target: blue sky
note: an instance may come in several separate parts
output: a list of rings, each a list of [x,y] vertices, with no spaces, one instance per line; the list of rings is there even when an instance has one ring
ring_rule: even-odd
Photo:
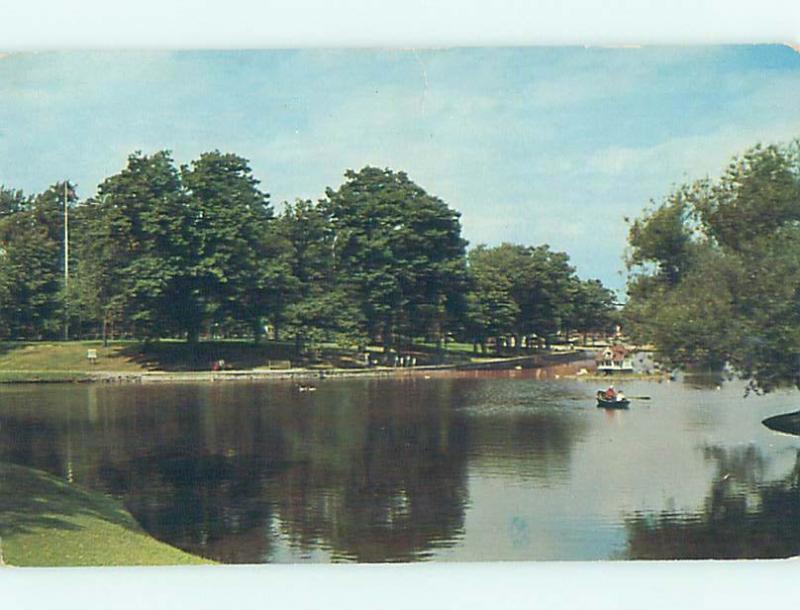
[[[339,186],[344,170],[369,164],[406,171],[416,182],[461,212],[465,236],[472,244],[510,242],[549,245],[568,252],[582,277],[597,277],[616,289],[623,288],[624,216],[637,216],[651,199],[660,200],[675,184],[720,172],[730,157],[757,142],[782,142],[800,136],[800,55],[785,45],[669,48],[549,48],[352,51],[332,50],[173,52],[89,52],[9,54],[0,58],[0,183],[34,193],[65,177],[78,183],[80,197],[91,196],[102,179],[122,169],[129,152],[171,149],[177,162],[186,163],[204,151],[218,149],[244,155],[279,209],[281,201],[321,197],[326,186]]]

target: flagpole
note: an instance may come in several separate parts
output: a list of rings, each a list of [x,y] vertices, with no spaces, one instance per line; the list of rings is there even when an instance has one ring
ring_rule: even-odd
[[[64,183],[64,290],[65,314],[64,337],[65,341],[69,339],[69,319],[68,296],[69,274],[69,227],[68,204],[68,183],[66,180]]]

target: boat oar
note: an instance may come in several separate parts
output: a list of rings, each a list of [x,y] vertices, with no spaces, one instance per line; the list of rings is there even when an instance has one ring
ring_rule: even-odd
[[[625,397],[629,400],[635,399],[638,400],[651,400],[651,396],[631,396],[626,394]],[[572,396],[568,397],[565,397],[565,399],[582,401],[588,398],[585,396]]]

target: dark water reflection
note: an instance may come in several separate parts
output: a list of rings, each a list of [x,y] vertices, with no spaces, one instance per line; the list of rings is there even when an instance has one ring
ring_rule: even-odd
[[[226,562],[653,558],[786,556],[798,553],[798,444],[795,438],[778,435],[760,426],[760,419],[795,402],[793,393],[742,399],[742,388],[702,389],[680,384],[630,383],[627,393],[652,395],[652,401],[636,401],[629,412],[607,412],[594,408],[592,383],[539,379],[529,372],[435,379],[327,381],[315,393],[299,393],[289,384],[220,384],[156,386],[11,386],[0,389],[0,460],[34,466],[71,481],[121,497],[132,514],[152,535],[189,551]]]
[[[715,463],[716,472],[702,510],[695,514],[681,515],[668,512],[633,516],[627,522],[629,530],[628,556],[640,559],[687,559],[789,557],[800,555],[800,452],[796,453],[795,467],[783,478],[775,481],[765,481],[766,458],[762,452],[752,447],[730,450],[720,447],[710,447],[705,450],[705,458]]]

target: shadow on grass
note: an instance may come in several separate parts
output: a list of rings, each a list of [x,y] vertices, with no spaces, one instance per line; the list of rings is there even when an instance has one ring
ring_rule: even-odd
[[[163,341],[146,344],[133,344],[120,349],[119,354],[147,370],[176,372],[187,371],[210,371],[215,362],[224,360],[226,369],[245,370],[260,368],[288,368],[292,366],[302,366],[325,365],[340,368],[362,367],[358,358],[351,350],[327,348],[316,354],[308,353],[298,357],[293,343],[269,341],[258,344],[230,341],[210,341],[193,344]]]
[[[248,369],[266,367],[277,364],[285,366],[295,359],[293,346],[287,343],[272,342],[255,345],[251,343],[225,342],[202,342],[194,344],[171,342],[156,342],[148,344],[136,344],[124,347],[119,353],[130,360],[149,370],[172,371],[209,371],[215,361],[224,360],[227,368],[238,369]]]
[[[0,341],[0,358],[10,354],[15,351],[20,350],[31,344],[26,341]]]
[[[95,518],[121,526],[132,531],[142,532],[137,523],[115,502],[109,498],[71,485],[41,471],[0,462],[0,536],[6,537],[33,532],[44,529],[78,530],[82,528],[73,522],[71,518],[86,517]]]

